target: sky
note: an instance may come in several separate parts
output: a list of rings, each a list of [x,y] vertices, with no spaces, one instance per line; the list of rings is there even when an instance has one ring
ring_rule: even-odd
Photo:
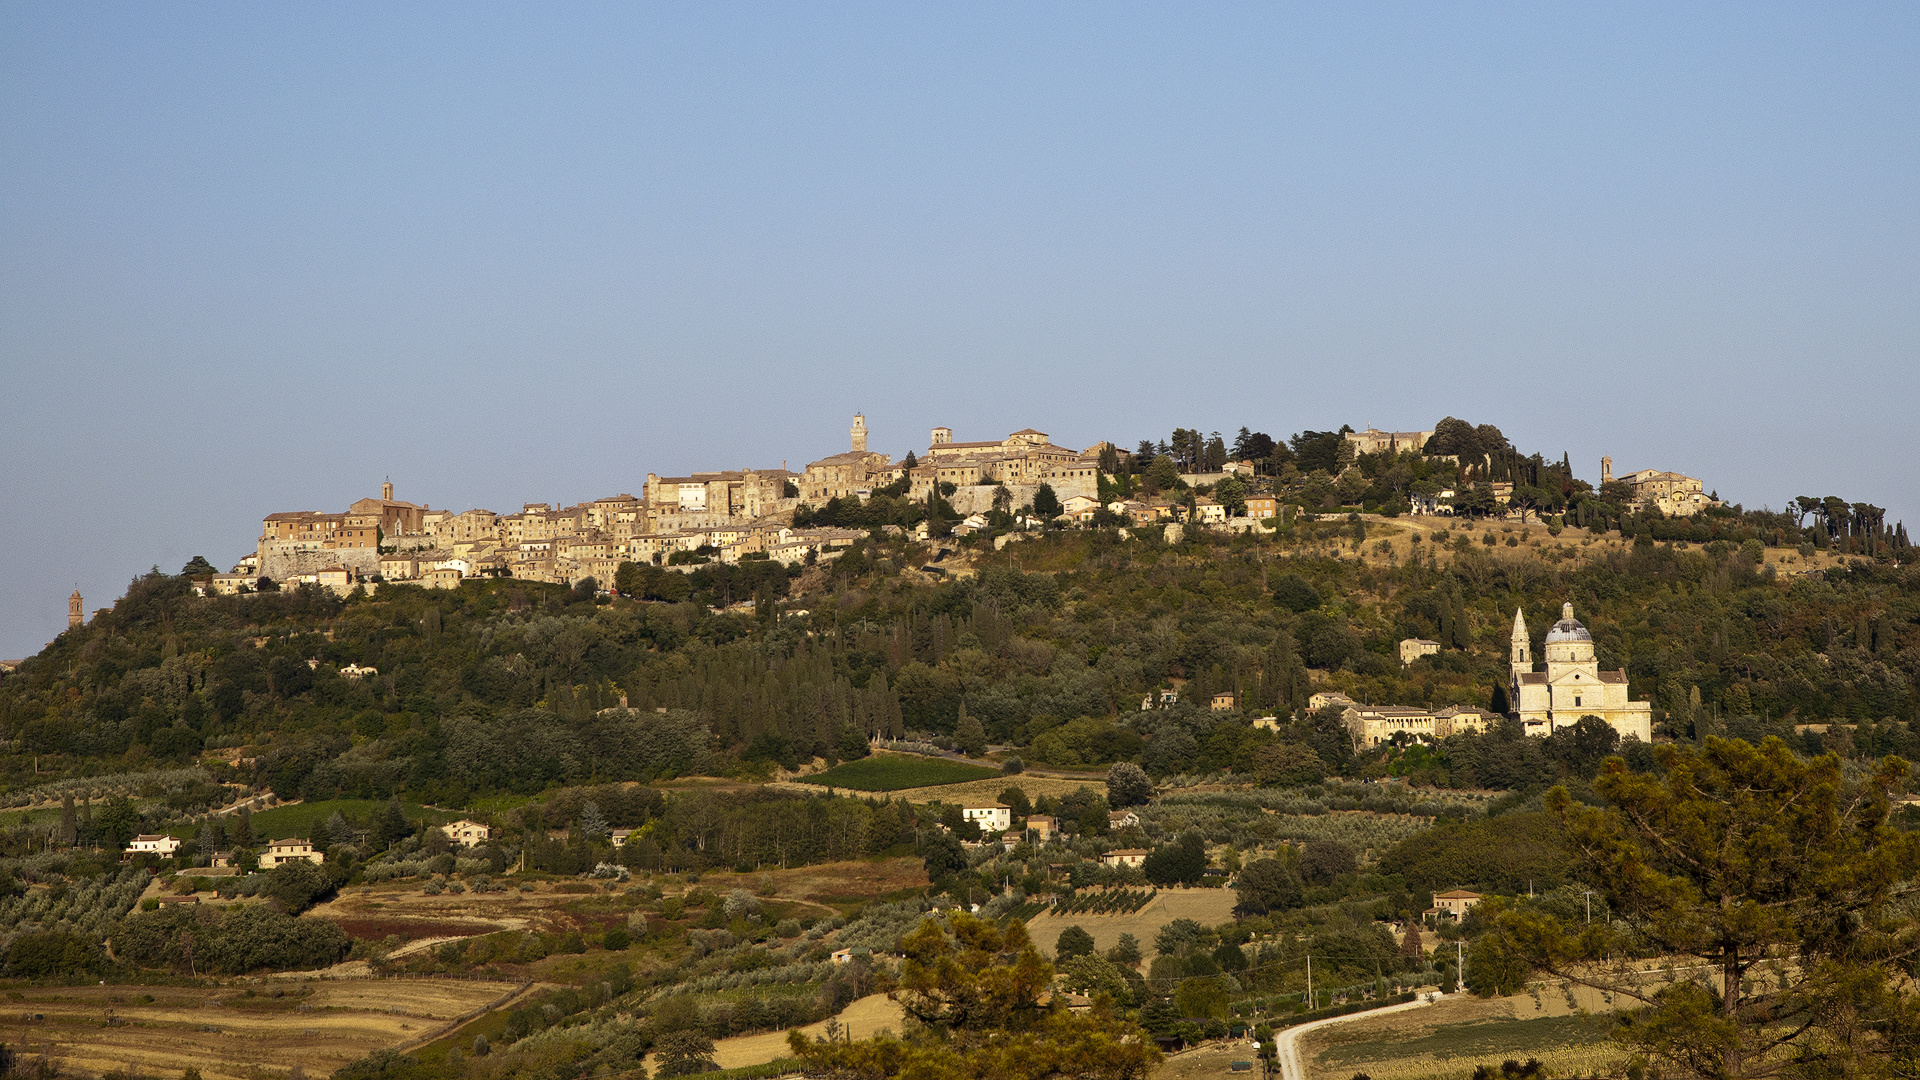
[[[1570,455],[1578,475],[1673,468],[1750,507],[1834,493],[1920,526],[1920,347],[1920,9],[1911,4],[539,4],[33,4],[0,2],[0,658],[33,654],[62,629],[70,590],[106,607],[136,574],[205,556],[225,570],[251,549],[267,512],[342,509],[391,478],[399,498],[457,510],[638,494],[647,473],[791,465],[845,450],[852,413],[866,414],[875,450],[923,450],[933,425],[978,440],[1033,426],[1074,447],[1198,430],[1425,429],[1446,415],[1499,426],[1523,451]]]

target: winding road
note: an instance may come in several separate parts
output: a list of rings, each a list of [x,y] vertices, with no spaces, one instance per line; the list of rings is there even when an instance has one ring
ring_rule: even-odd
[[[1305,1033],[1341,1023],[1378,1017],[1390,1013],[1424,1007],[1432,1002],[1423,997],[1413,1001],[1311,1022],[1285,1029],[1276,1036],[1276,1053],[1282,1080],[1308,1080],[1298,1052],[1298,1037]]]

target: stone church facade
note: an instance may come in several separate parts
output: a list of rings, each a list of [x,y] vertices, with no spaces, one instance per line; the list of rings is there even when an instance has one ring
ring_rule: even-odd
[[[1528,734],[1544,736],[1577,723],[1584,716],[1592,715],[1610,724],[1623,739],[1630,736],[1651,743],[1651,703],[1630,700],[1625,670],[1600,671],[1591,634],[1574,616],[1572,603],[1565,603],[1560,620],[1547,633],[1544,644],[1545,672],[1535,670],[1528,631],[1521,613],[1517,608],[1511,638],[1511,663],[1510,706]]]

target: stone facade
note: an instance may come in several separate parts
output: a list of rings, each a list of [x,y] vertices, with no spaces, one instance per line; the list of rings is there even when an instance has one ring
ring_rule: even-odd
[[[1370,428],[1365,431],[1345,433],[1344,439],[1353,447],[1355,454],[1368,454],[1386,452],[1400,453],[1410,451],[1419,452],[1433,435],[1433,431],[1389,432]]]
[[[1674,472],[1649,469],[1625,475],[1619,479],[1632,491],[1634,499],[1641,506],[1658,510],[1662,514],[1669,517],[1689,516],[1707,508],[1721,504],[1706,494],[1702,480]]]
[[[1522,722],[1528,734],[1545,736],[1553,731],[1575,725],[1582,717],[1592,715],[1610,724],[1623,739],[1630,736],[1651,743],[1651,704],[1630,699],[1625,671],[1600,671],[1591,634],[1574,616],[1571,602],[1562,606],[1562,618],[1547,633],[1544,645],[1546,671],[1536,671],[1532,658],[1530,640],[1522,613],[1516,610],[1511,639],[1509,698],[1516,718]]]

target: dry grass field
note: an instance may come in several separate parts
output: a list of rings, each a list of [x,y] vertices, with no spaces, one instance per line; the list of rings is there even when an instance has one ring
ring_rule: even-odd
[[[1132,933],[1150,956],[1155,935],[1163,925],[1180,918],[1192,919],[1210,927],[1229,920],[1237,897],[1233,891],[1225,889],[1170,889],[1158,891],[1150,902],[1138,911],[1130,914],[1077,914],[1059,917],[1046,913],[1035,917],[1027,923],[1028,934],[1039,948],[1051,952],[1061,932],[1068,926],[1079,925],[1092,936],[1096,946],[1103,951],[1117,943],[1121,934]]]
[[[724,1069],[762,1064],[790,1056],[786,1031],[738,1036],[716,1040],[714,1061]],[[899,1033],[902,1029],[901,1009],[882,993],[861,998],[853,1002],[836,1017],[845,1032],[856,1040],[870,1038],[883,1028]],[[818,1038],[824,1034],[828,1022],[822,1021],[800,1029],[807,1035]]]
[[[44,1055],[71,1071],[93,1074],[132,1067],[143,1075],[178,1075],[190,1065],[199,1068],[206,1080],[255,1080],[283,1076],[296,1062],[311,1076],[323,1076],[371,1051],[433,1034],[455,1018],[512,993],[516,984],[466,980],[317,980],[290,978],[240,981],[214,988],[150,988],[115,986],[13,990],[0,1007],[0,1041],[25,1057]]]
[[[898,857],[884,859],[839,861],[783,870],[764,870],[742,874],[725,871],[710,871],[701,875],[701,888],[722,893],[737,887],[755,891],[771,886],[770,897],[840,912],[859,903],[929,884],[921,858]]]

